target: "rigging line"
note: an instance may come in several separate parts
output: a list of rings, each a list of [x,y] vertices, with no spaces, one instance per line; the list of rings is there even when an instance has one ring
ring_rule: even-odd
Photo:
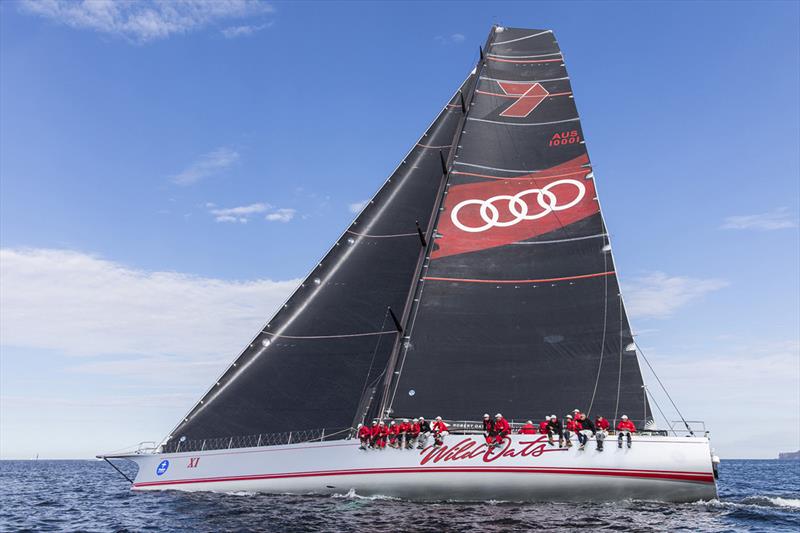
[[[329,335],[305,336],[293,336],[271,333],[273,332],[262,331],[263,334],[270,335],[276,338],[296,339],[298,340],[309,339],[313,340],[318,339],[346,338],[359,337],[378,335],[384,335],[397,333],[396,329],[389,331],[382,331],[363,333],[351,334]]]
[[[669,394],[666,388],[663,384],[641,348],[634,337],[634,343],[639,352],[642,356],[648,366],[667,397],[681,419],[690,435],[695,436],[693,431],[688,424],[688,423]]]
[[[389,234],[383,235],[375,235],[359,233],[351,230],[346,230],[346,232],[355,235],[362,237],[369,238],[388,238],[399,237],[416,236],[417,233]]]
[[[576,117],[568,119],[563,120],[546,122],[534,123],[519,123],[504,121],[495,121],[486,119],[472,118],[470,116],[467,120],[487,123],[498,124],[506,126],[538,126],[558,124],[562,123],[578,121],[580,120],[580,117]]]
[[[604,302],[603,325],[603,330],[601,342],[601,349],[596,379],[589,407],[587,411],[587,415],[591,415],[591,413],[597,390],[601,373],[604,356],[605,342],[607,331],[608,298],[608,277],[604,277]],[[603,253],[604,261],[604,267],[607,268],[608,258],[607,254]]]
[[[371,361],[367,372],[365,378],[364,384],[362,388],[361,398],[363,399],[369,383],[369,379],[381,341],[382,341],[383,336],[378,336],[375,348],[373,352]],[[389,314],[389,308],[387,307],[380,330],[383,331],[385,327]],[[366,406],[365,410],[368,410],[370,406]]]
[[[596,273],[563,277],[538,279],[514,280],[480,279],[459,278],[443,277],[438,277],[426,276],[421,279],[428,281],[444,281],[453,282],[476,283],[499,284],[514,284],[537,283],[541,283],[563,281],[577,279],[582,279],[614,275],[615,271],[608,271],[606,272]]]
[[[650,398],[656,406],[659,412],[667,425],[676,437],[678,436],[676,431],[669,423],[669,421],[660,407],[660,406],[653,395],[646,386],[642,386],[645,388],[646,393]],[[645,423],[646,425],[646,420]]]
[[[556,78],[536,80],[510,80],[498,79],[487,77],[480,76],[481,81],[482,80],[499,82],[512,83],[540,83],[558,81],[568,80],[571,78],[569,76]]]
[[[552,33],[552,30],[546,30],[541,32],[523,37],[513,39],[506,41],[496,42],[491,44],[490,46],[495,46],[502,45],[529,39],[537,37],[548,33]]]
[[[622,325],[622,298],[618,298],[619,303],[618,307],[619,309],[619,322],[620,326],[619,337],[620,349],[619,356],[618,383],[614,416],[614,422],[615,428],[619,412],[619,403],[621,387],[622,366],[623,358],[623,349],[622,334],[623,330]]]
[[[551,240],[543,241],[522,241],[511,243],[514,245],[531,245],[548,244],[568,242],[575,241],[591,239],[595,238],[604,237],[608,234],[605,233],[600,233],[600,234],[578,237]]]

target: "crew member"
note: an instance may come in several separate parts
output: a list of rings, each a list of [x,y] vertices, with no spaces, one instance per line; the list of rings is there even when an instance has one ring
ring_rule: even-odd
[[[375,448],[380,431],[379,424],[379,420],[374,418],[372,425],[370,429],[371,432],[370,437],[370,447]]]
[[[577,425],[574,420],[572,415],[567,415],[566,418],[565,428],[564,435],[565,441],[568,448],[572,446],[571,439],[572,434],[577,432]]]
[[[495,436],[495,446],[497,447],[501,446],[502,443],[507,435],[511,433],[511,428],[509,424],[502,415],[500,412],[495,415],[494,427],[496,435]]]
[[[528,420],[519,430],[518,433],[521,434],[536,434],[537,430],[532,421]]]
[[[409,425],[408,436],[406,448],[411,449],[415,446],[420,433],[420,428],[419,419],[415,418]]]
[[[598,451],[603,451],[604,440],[608,434],[609,424],[608,420],[602,416],[598,416],[595,421],[597,448]]]
[[[548,430],[548,425],[550,420],[550,416],[549,415],[545,417],[545,420],[539,423],[539,433],[542,434],[547,434]]]
[[[378,449],[384,449],[386,445],[388,434],[389,436],[389,429],[383,421],[380,421],[378,425],[378,433],[375,445]]]
[[[589,435],[596,436],[596,431],[592,422],[584,413],[581,413],[579,421],[580,428],[578,432],[578,437],[580,444],[579,450],[584,450],[585,446],[588,441]]]
[[[419,417],[420,429],[420,433],[418,439],[418,449],[422,449],[426,446],[428,438],[431,432],[431,427],[429,423],[423,417]]]
[[[559,435],[559,448],[563,447],[565,443],[565,439],[562,424],[555,414],[550,415],[548,424],[547,428],[548,440],[548,445],[554,445],[554,435]]]
[[[618,444],[618,448],[622,448],[623,435],[627,435],[627,447],[631,449],[631,444],[632,440],[631,435],[636,432],[636,428],[633,422],[629,420],[628,415],[622,415],[621,421],[617,424]]]
[[[486,442],[486,444],[490,446],[494,443],[496,434],[494,422],[488,413],[483,415],[483,423],[484,435]]]
[[[398,443],[400,431],[400,427],[393,419],[389,425],[388,430],[388,434],[389,446],[396,448],[398,447]]]
[[[408,433],[410,429],[410,424],[409,419],[404,419],[399,425],[399,429],[400,447],[405,449],[408,437]]]
[[[442,420],[441,416],[437,416],[434,423],[432,428],[432,432],[434,437],[434,447],[441,447],[443,444],[443,439],[448,433],[449,428],[446,423]]]
[[[360,449],[365,450],[370,445],[371,435],[371,431],[369,427],[363,424],[358,424],[358,437],[360,441]]]

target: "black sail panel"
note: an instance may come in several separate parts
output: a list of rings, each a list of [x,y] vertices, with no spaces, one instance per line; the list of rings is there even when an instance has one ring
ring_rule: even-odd
[[[488,46],[451,170],[446,193],[419,288],[390,401],[393,416],[429,416],[473,420],[485,412],[501,411],[507,418],[520,419],[565,413],[576,408],[613,419],[625,414],[638,421],[651,417],[627,319],[569,79],[557,41],[549,30],[496,29]]]
[[[192,440],[308,429],[350,427],[363,403],[364,394],[380,380],[398,336],[388,312],[390,306],[398,315],[405,309],[416,280],[415,275],[424,251],[417,229],[428,230],[438,192],[443,182],[442,158],[448,157],[463,112],[458,91],[380,190],[274,317],[171,433],[166,449],[174,449],[182,436]],[[459,90],[466,90],[475,80],[472,74]]]

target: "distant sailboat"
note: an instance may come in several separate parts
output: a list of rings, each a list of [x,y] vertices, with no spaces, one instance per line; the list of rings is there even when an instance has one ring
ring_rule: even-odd
[[[483,413],[500,411],[518,427],[518,422],[580,408],[592,416],[603,414],[614,424],[627,412],[640,428],[651,428],[652,418],[579,119],[561,52],[551,31],[493,27],[475,68],[387,181],[289,299],[166,438],[154,448],[99,457],[132,459],[140,466],[132,487],[139,490],[246,490],[267,492],[380,494],[418,499],[609,500],[635,497],[685,501],[716,497],[715,470],[708,437],[652,430],[635,435],[630,449],[610,441],[604,450],[555,447],[542,435],[509,435],[500,448],[487,449],[477,421]],[[358,422],[410,418],[443,416],[452,426],[442,449],[361,451],[354,431]]]

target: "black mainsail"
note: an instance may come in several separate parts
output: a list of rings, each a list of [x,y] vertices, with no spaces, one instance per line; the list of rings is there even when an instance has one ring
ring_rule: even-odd
[[[618,281],[578,116],[560,49],[551,31],[493,28],[478,65],[393,174],[285,304],[173,431],[164,450],[174,449],[180,437],[191,440],[323,428],[348,428],[367,415],[430,416],[439,414],[448,419],[474,419],[485,411],[502,411],[509,419],[525,419],[577,408],[613,419],[624,413],[638,420],[651,416]]]
[[[436,238],[429,251],[391,394],[386,403],[393,416],[410,416],[416,413],[441,413],[445,418],[471,420],[485,411],[502,411],[507,418],[523,419],[575,409],[616,419],[624,412],[637,419],[648,419],[650,414],[628,320],[626,315],[580,123],[564,61],[552,30],[494,29],[478,71],[479,77],[460,138],[436,226]]]

